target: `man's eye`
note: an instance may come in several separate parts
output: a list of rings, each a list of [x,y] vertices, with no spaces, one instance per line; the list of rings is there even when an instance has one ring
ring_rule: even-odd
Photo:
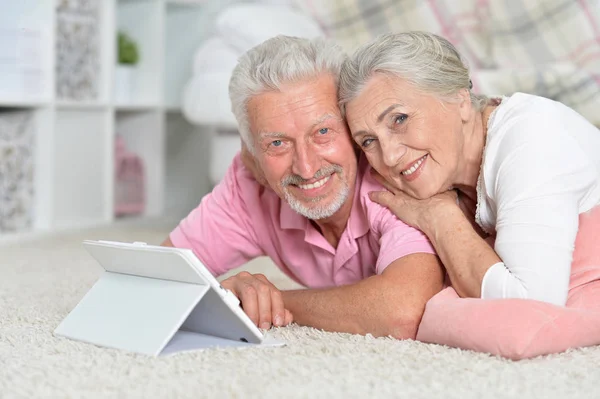
[[[326,128],[322,128],[319,130],[319,134],[325,135],[324,134],[328,133],[328,130],[330,129]]]
[[[282,141],[280,140],[275,140],[270,144],[274,146],[274,147],[278,147],[282,145]]]
[[[369,146],[374,140],[375,139],[366,139],[364,140],[363,140],[362,144],[361,144],[363,148],[365,148]]]
[[[404,122],[408,117],[408,115],[404,114],[398,114],[394,119],[394,123],[396,124],[400,124]]]

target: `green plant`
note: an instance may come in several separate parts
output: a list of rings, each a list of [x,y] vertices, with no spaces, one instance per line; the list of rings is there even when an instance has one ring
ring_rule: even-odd
[[[118,62],[121,64],[134,65],[138,63],[139,59],[138,45],[124,32],[119,32],[118,37]]]

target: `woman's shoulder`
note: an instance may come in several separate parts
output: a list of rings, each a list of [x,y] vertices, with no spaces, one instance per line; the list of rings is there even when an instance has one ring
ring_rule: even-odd
[[[499,102],[497,107],[490,118],[488,124],[488,136],[496,134],[501,130],[526,128],[531,129],[531,125],[563,127],[572,122],[579,122],[584,120],[582,116],[568,106],[558,101],[549,98],[527,93],[517,92],[509,96],[505,96],[498,98]]]

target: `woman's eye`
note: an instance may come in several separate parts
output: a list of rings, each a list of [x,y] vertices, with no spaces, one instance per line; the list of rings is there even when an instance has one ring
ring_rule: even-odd
[[[277,147],[281,146],[282,145],[282,141],[280,140],[274,140],[271,144],[272,146]]]
[[[326,128],[322,128],[318,130],[319,134],[323,135],[329,132],[327,131],[330,129]]]
[[[374,140],[375,139],[366,139],[364,140],[363,140],[362,144],[361,144],[363,148],[365,148],[369,146]]]
[[[400,124],[404,122],[408,117],[408,115],[404,114],[399,114],[401,115],[397,115],[394,119],[394,123],[396,124]]]

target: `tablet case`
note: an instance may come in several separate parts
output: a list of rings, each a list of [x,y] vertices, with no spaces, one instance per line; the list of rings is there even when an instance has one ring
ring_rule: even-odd
[[[238,299],[229,291],[224,289],[190,250],[146,245],[145,243],[123,243],[107,241],[84,241],[83,245],[91,255],[105,270],[101,277],[55,330],[55,334],[93,344],[155,356],[186,350],[223,346],[284,345],[281,343],[265,337],[242,310]]]

